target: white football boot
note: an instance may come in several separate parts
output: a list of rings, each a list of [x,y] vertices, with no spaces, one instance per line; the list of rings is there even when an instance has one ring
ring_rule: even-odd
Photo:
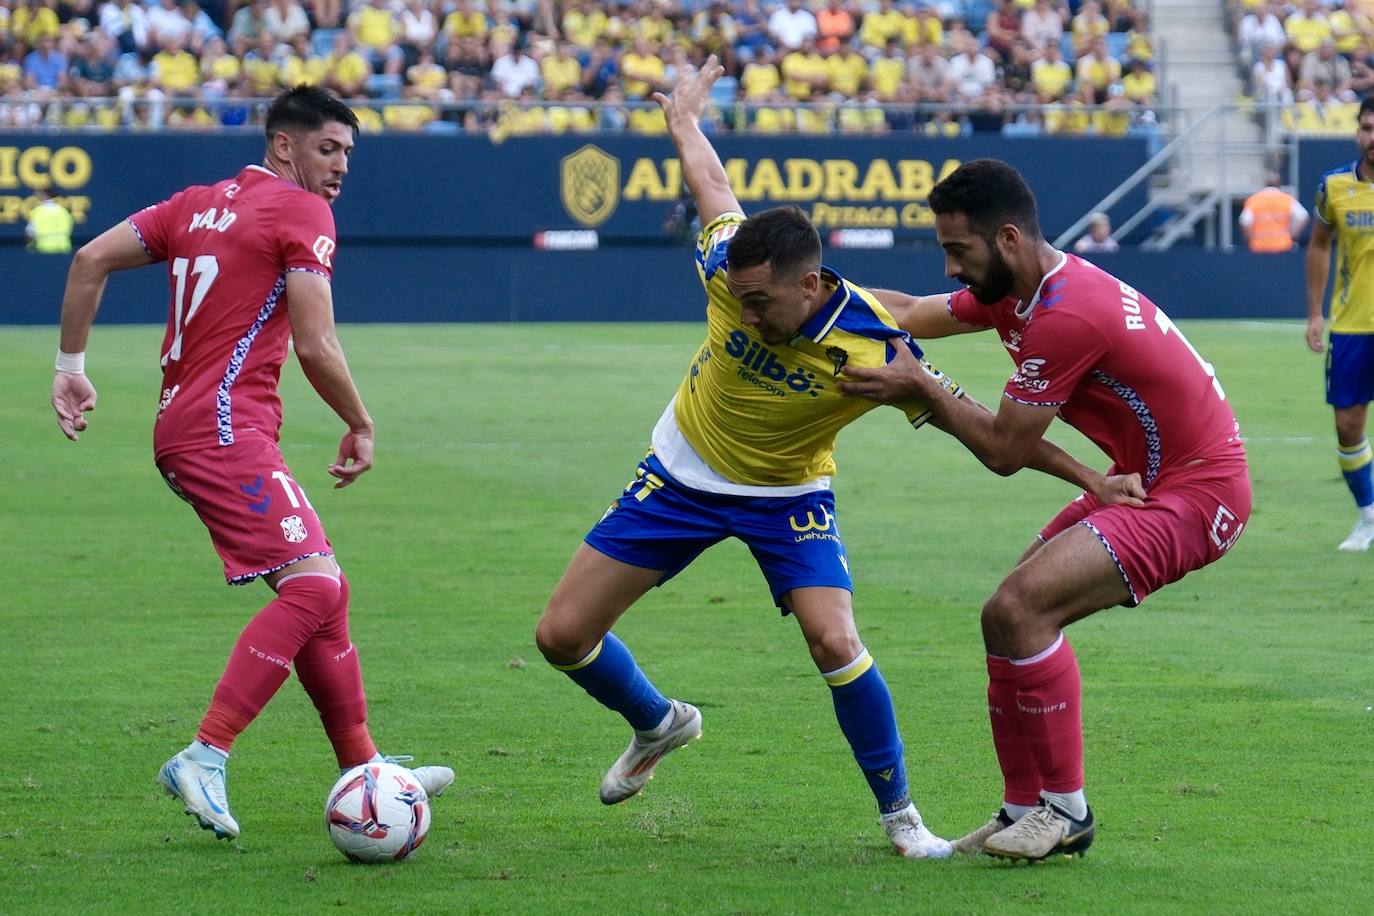
[[[1374,521],[1361,519],[1354,527],[1350,535],[1339,545],[1338,549],[1343,552],[1366,552],[1374,540]]]
[[[436,765],[426,765],[418,767],[409,768],[426,792],[427,796],[431,798],[438,797],[452,784],[455,778],[455,773],[453,769],[446,766]],[[406,765],[415,758],[411,755],[383,755],[384,762],[399,765]]]
[[[987,839],[1011,826],[1015,822],[1003,807],[985,824],[954,842],[954,849],[956,853],[971,855],[981,855],[984,851],[984,845]]]
[[[233,839],[239,836],[240,827],[228,808],[224,767],[196,762],[183,750],[167,761],[158,773],[157,781],[171,795],[184,803],[186,813],[196,818],[203,829],[212,830],[218,838]]]
[[[1013,860],[1040,861],[1053,855],[1082,856],[1091,845],[1095,835],[1095,821],[1090,808],[1082,820],[1076,819],[1059,807],[1043,799],[1040,804],[1010,826],[988,838],[984,843],[984,852],[989,855]]]
[[[600,800],[607,805],[617,804],[637,794],[652,777],[654,769],[661,758],[673,750],[683,747],[702,735],[702,716],[697,708],[681,701],[671,700],[673,718],[662,733],[643,733],[636,731],[627,749],[606,773],[600,785]]]
[[[901,811],[882,815],[880,819],[885,831],[895,850],[906,858],[913,859],[933,858],[940,859],[949,857],[954,851],[952,844],[934,834],[925,826],[919,813],[913,804]]]

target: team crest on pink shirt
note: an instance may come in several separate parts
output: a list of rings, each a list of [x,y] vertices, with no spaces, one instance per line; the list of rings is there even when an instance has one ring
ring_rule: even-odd
[[[308,537],[306,528],[301,518],[295,514],[283,518],[280,522],[284,537],[288,542],[295,543],[303,542]]]

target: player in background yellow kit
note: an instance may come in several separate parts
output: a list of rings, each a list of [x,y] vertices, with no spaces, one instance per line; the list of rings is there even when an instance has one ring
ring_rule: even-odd
[[[1333,407],[1338,443],[1337,458],[1360,515],[1350,535],[1339,546],[1340,551],[1366,552],[1374,540],[1374,457],[1366,433],[1368,404],[1374,397],[1374,95],[1365,99],[1359,108],[1356,139],[1361,157],[1323,175],[1316,194],[1314,226],[1306,257],[1306,285],[1308,312],[1306,340],[1313,352],[1323,353],[1322,301],[1330,269],[1332,238],[1337,240],[1337,270],[1330,303],[1330,332],[1326,363],[1326,401]]]

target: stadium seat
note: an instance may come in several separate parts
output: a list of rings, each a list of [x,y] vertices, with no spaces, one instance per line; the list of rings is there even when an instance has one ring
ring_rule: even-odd
[[[1037,122],[1012,122],[1004,125],[1002,129],[1002,135],[1009,138],[1024,137],[1032,137],[1039,136],[1042,132],[1041,125]]]
[[[727,76],[721,76],[712,87],[711,94],[711,103],[720,106],[727,106],[733,104],[736,98],[738,86],[738,82],[735,77]]]
[[[342,30],[338,29],[316,29],[311,35],[311,46],[314,54],[321,57],[328,57],[332,51],[334,39]]]
[[[461,126],[457,123],[452,121],[436,120],[428,123],[423,128],[425,132],[439,134],[456,134],[460,132]]]
[[[984,30],[987,17],[993,10],[994,6],[991,0],[968,0],[964,5],[966,26],[976,34],[981,34]]]
[[[1076,60],[1076,55],[1073,40],[1072,32],[1066,29],[1061,41],[1061,53],[1064,61],[1072,67]]]
[[[1128,42],[1128,37],[1126,33],[1118,32],[1113,32],[1106,35],[1106,46],[1108,51],[1111,56],[1119,61],[1124,60]]]
[[[367,90],[369,97],[386,100],[398,99],[401,95],[402,79],[399,74],[374,74],[367,79]]]

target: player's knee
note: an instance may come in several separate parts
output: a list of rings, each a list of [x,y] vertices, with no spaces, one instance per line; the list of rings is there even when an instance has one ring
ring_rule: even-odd
[[[837,670],[854,661],[864,649],[862,641],[852,627],[835,626],[807,636],[808,644],[813,660],[820,671],[825,672]]]
[[[278,600],[287,604],[298,613],[311,617],[318,623],[322,623],[338,610],[343,592],[341,581],[333,576],[317,573],[304,573],[287,576],[278,581],[276,586]]]
[[[1029,596],[1013,582],[1003,582],[984,606],[982,612],[982,623],[985,632],[990,631],[1000,633],[1014,632],[1034,619],[1035,615],[1035,607]]]
[[[1365,426],[1362,418],[1351,417],[1338,413],[1336,417],[1336,430],[1339,443],[1345,446],[1352,446],[1358,444],[1365,435]]]
[[[546,611],[538,623],[535,633],[535,642],[541,653],[548,662],[557,665],[571,664],[583,658],[596,644],[600,637],[587,634],[579,628],[569,625],[566,619]]]

